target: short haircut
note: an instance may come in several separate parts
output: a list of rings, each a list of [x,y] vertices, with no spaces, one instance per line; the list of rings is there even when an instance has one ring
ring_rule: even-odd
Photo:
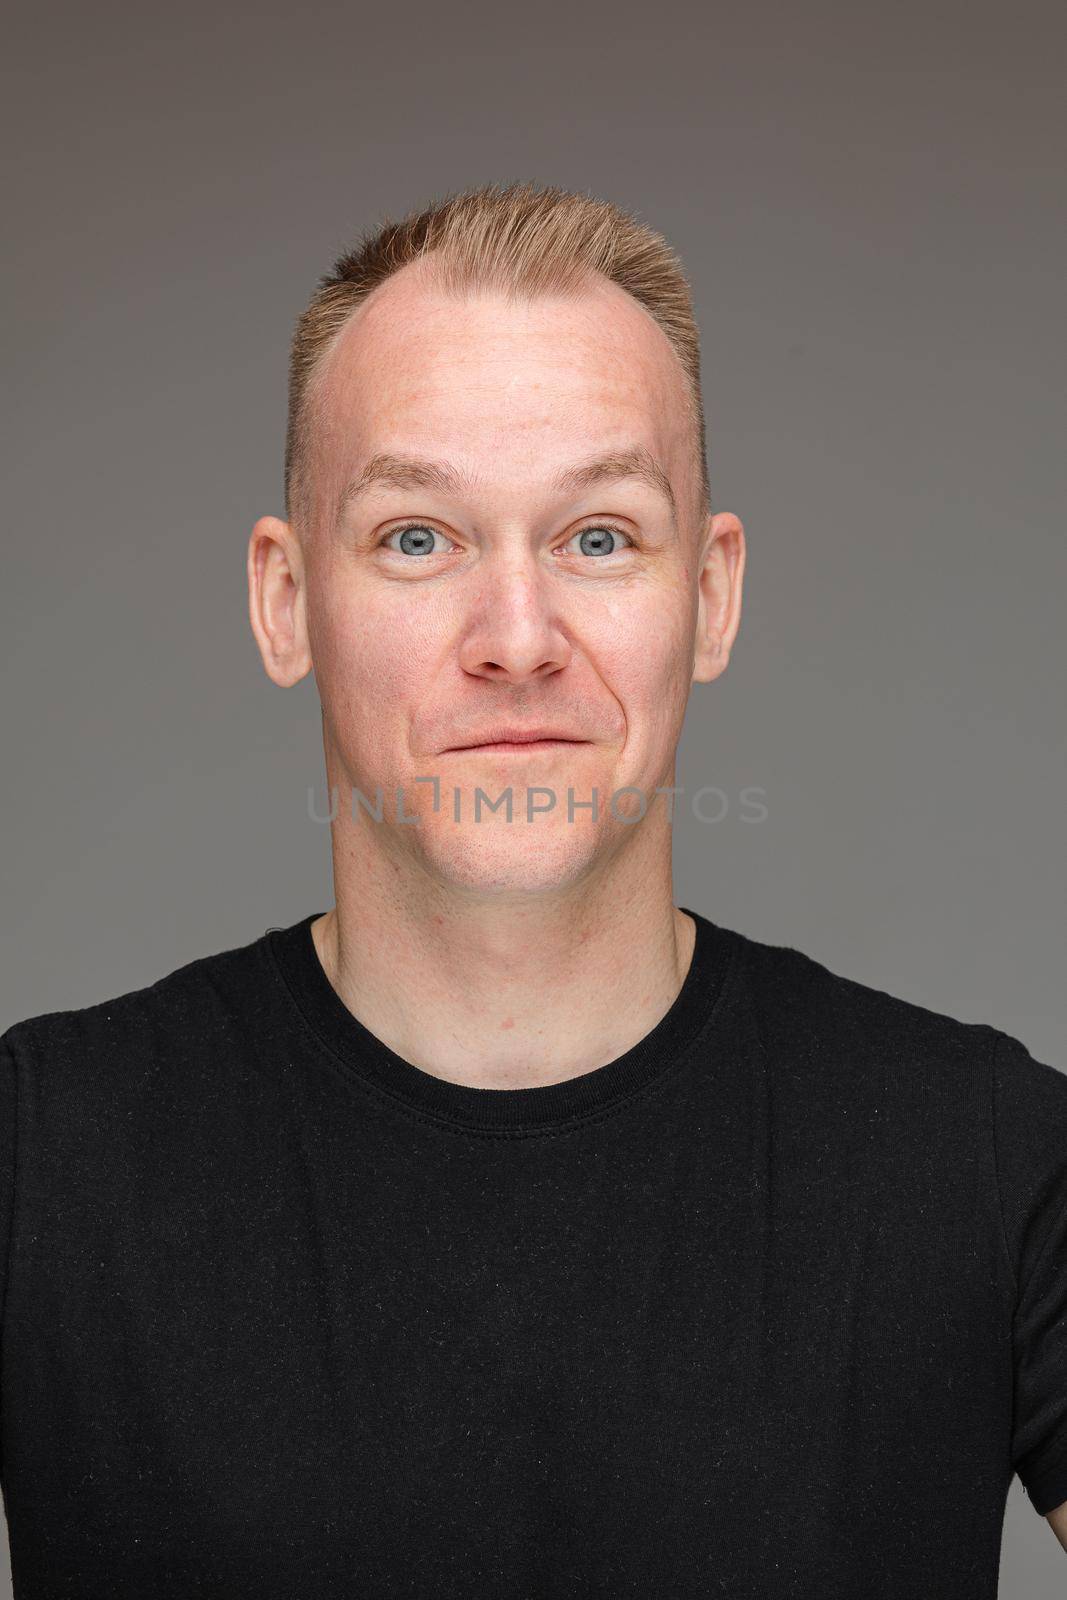
[[[341,255],[320,282],[296,326],[291,346],[285,467],[286,518],[309,521],[312,507],[310,449],[316,423],[313,380],[353,311],[381,284],[409,263],[431,255],[435,280],[451,293],[500,290],[519,297],[580,292],[597,272],[633,296],[663,329],[686,374],[690,417],[696,450],[701,516],[710,509],[699,341],[690,288],[680,261],[664,237],[612,203],[553,186],[513,183],[487,185],[449,196],[398,221],[386,221]]]

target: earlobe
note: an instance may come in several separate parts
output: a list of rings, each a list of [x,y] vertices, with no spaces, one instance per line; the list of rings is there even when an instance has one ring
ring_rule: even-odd
[[[703,646],[698,645],[694,658],[693,682],[710,682],[717,678],[724,670],[729,661],[722,658],[721,642],[717,638],[705,639]]]
[[[725,671],[729,658],[728,653],[723,650],[721,642],[718,638],[706,639],[702,648],[698,646],[694,658],[693,682],[711,682],[718,678]]]
[[[247,555],[248,600],[250,622],[267,675],[281,687],[292,686],[306,676],[311,666],[307,635],[303,565],[299,545],[288,523],[269,515],[257,520],[250,537]]]

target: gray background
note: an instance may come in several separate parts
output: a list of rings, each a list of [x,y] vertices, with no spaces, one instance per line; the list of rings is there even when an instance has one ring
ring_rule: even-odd
[[[263,675],[245,614],[244,544],[258,514],[280,510],[287,343],[293,321],[336,252],[374,222],[476,182],[521,178],[585,189],[628,206],[672,239],[690,269],[703,336],[713,501],[743,518],[750,543],[744,619],[727,677],[692,695],[678,782],[721,787],[730,805],[722,822],[699,824],[682,800],[676,826],[676,899],[761,940],[798,946],[836,970],[929,1007],[1016,1033],[1039,1058],[1067,1068],[1063,1002],[1063,349],[1063,11],[1051,5],[797,4],[415,5],[210,8],[46,7],[18,18],[6,86],[7,346],[12,368],[1,623],[4,757],[0,1028],[42,1011],[97,1002],[331,903],[327,831],[307,818],[307,786],[323,784],[314,681],[282,694]],[[1063,1595],[1067,1556],[1014,1483],[1007,1508],[1001,1593],[1026,1600]],[[744,822],[738,801],[746,784],[765,789],[766,821]]]

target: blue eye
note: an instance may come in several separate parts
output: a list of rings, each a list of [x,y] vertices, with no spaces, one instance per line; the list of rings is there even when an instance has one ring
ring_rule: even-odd
[[[615,554],[617,548],[613,543],[609,546],[608,541],[617,541],[629,538],[620,531],[607,525],[595,525],[581,530],[574,537],[580,540],[581,554],[591,556],[601,556]]]
[[[383,541],[383,546],[396,550],[396,546],[390,543],[399,536],[401,543],[398,553],[415,556],[425,556],[435,553],[433,541],[438,532],[427,525],[413,524],[394,530]]]
[[[426,524],[409,524],[394,530],[383,539],[382,546],[404,555],[422,557],[438,553],[434,545],[435,538],[445,536]],[[609,525],[590,525],[572,536],[571,544],[575,538],[580,541],[580,553],[585,556],[600,557],[613,555],[632,543],[627,535]],[[392,541],[400,540],[399,547]]]

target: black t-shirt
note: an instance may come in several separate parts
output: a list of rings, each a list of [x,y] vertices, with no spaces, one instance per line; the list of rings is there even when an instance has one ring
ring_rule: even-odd
[[[2,1036],[1,1239],[9,1241],[2,1347],[2,1479],[17,1600],[224,1600],[352,1600],[352,1596],[504,1597],[977,1600],[995,1596],[1004,1507],[1014,1469],[1041,1514],[1067,1499],[1067,1077],[988,1024],[966,1024],[834,974],[802,953],[752,940],[694,913],[698,934],[692,965],[672,1009],[622,1058],[565,1082],[532,1089],[482,1090],[441,1080],[394,1055],[348,1012],[318,963],[308,917],[109,1002],[22,1021]]]

